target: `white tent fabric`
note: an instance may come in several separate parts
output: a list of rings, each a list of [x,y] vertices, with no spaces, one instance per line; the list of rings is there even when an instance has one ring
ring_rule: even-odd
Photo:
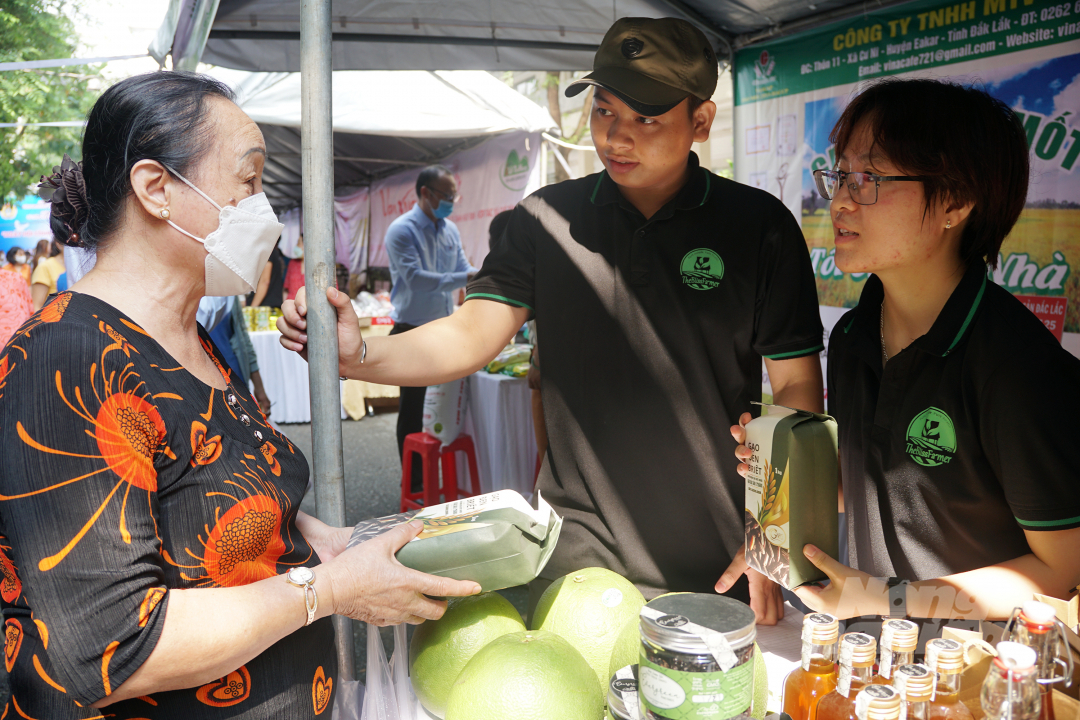
[[[554,125],[549,113],[488,73],[481,71],[338,71],[333,74],[333,130],[337,133],[419,138],[465,138],[517,130],[532,132],[549,130]],[[300,73],[248,73],[220,68],[210,72],[237,90],[240,107],[257,123],[298,128],[301,124]]]

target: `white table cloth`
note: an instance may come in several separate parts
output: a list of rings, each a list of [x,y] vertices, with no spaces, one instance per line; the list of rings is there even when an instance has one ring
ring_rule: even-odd
[[[472,436],[476,450],[483,494],[503,489],[512,489],[530,499],[533,491],[537,452],[531,405],[531,393],[524,378],[517,378],[481,371],[468,377],[469,403],[464,432]],[[459,482],[465,483],[465,475],[459,458]]]
[[[296,353],[281,346],[279,341],[280,334],[277,330],[250,332],[251,340],[257,356],[260,373],[266,393],[271,402],[270,418],[276,423],[307,423],[311,421],[308,364]],[[340,416],[347,417],[343,407]]]

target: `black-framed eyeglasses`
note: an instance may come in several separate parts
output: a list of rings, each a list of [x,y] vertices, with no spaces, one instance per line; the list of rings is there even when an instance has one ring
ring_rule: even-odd
[[[871,173],[857,172],[846,172],[838,170],[824,170],[820,169],[813,172],[817,189],[822,198],[833,200],[842,185],[846,185],[853,202],[862,205],[871,205],[876,203],[878,199],[878,189],[882,181],[926,181],[932,176],[882,176]]]
[[[449,194],[436,189],[430,186],[424,186],[430,191],[438,196],[442,200],[446,200],[453,203],[458,201],[462,198],[460,194],[456,194],[452,196]]]

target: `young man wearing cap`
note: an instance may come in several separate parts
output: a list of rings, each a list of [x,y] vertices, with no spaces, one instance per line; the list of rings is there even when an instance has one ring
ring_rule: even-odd
[[[750,588],[743,581],[743,481],[736,471],[729,427],[761,392],[761,358],[765,356],[777,403],[818,411],[822,410],[821,329],[810,259],[798,225],[784,205],[767,193],[725,180],[701,168],[690,146],[707,139],[715,111],[716,58],[703,34],[684,20],[623,18],[608,31],[594,60],[594,72],[568,89],[573,95],[589,84],[597,86],[591,113],[591,135],[606,172],[540,189],[515,207],[507,228],[467,290],[467,301],[456,314],[400,336],[362,341],[346,297],[327,291],[339,314],[340,374],[386,384],[423,385],[441,383],[476,371],[498,353],[524,321],[534,316],[544,343],[542,393],[550,445],[536,487],[565,520],[558,547],[532,591],[532,603],[549,581],[584,567],[604,566],[632,580],[648,598],[667,591],[724,591],[751,602],[761,622],[773,624],[783,613],[778,588],[750,570]],[[298,351],[305,347],[304,300],[284,309],[282,345]]]

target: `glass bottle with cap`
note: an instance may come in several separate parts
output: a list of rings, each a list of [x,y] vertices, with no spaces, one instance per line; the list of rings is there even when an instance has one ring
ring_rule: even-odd
[[[817,707],[817,720],[856,720],[855,707],[855,699],[859,691],[870,684],[873,674],[873,667],[876,657],[876,642],[873,637],[864,633],[852,633],[842,635],[838,651],[839,667],[836,689],[821,699]]]
[[[905,664],[894,669],[893,676],[893,687],[902,697],[904,701],[904,708],[901,713],[902,720],[929,720],[931,700],[933,694],[935,682],[934,674],[923,664]]]
[[[642,716],[647,720],[668,720],[701,716],[698,711],[704,710],[711,720],[734,718],[749,720],[753,693],[753,663],[756,629],[754,612],[745,604],[732,599],[710,594],[685,593],[658,597],[640,610],[642,640],[639,669],[639,696],[642,706]]]
[[[801,666],[792,671],[785,681],[783,696],[783,711],[794,720],[815,720],[817,705],[820,699],[835,689],[837,677],[837,647],[839,623],[837,617],[824,613],[813,613],[805,616],[803,621]]]
[[[638,665],[631,665],[618,670],[609,682],[608,697],[608,717],[612,720],[641,720],[638,686]]]
[[[899,619],[888,619],[883,622],[879,643],[880,647],[880,656],[878,664],[878,672],[872,679],[873,684],[891,684],[893,669],[902,665],[913,663],[919,632],[918,626],[911,621]]]
[[[973,720],[973,713],[959,698],[961,679],[964,668],[964,656],[963,647],[959,642],[949,639],[937,638],[928,641],[925,647],[925,656],[926,664],[932,672],[936,673],[936,685],[932,699],[931,710],[931,720]]]
[[[869,684],[858,693],[854,705],[854,719],[859,720],[899,720],[903,711],[903,701],[901,696],[892,686]]]
[[[997,644],[998,656],[993,660],[982,687],[980,699],[987,720],[1038,720],[1041,704],[1041,694],[1036,676],[1037,654],[1032,648],[1018,643],[1005,641]]]
[[[1054,720],[1052,693],[1053,684],[1061,682],[1067,687],[1071,682],[1073,671],[1071,654],[1068,649],[1066,636],[1053,608],[1046,603],[1030,600],[1012,614],[1003,638],[1033,648],[1036,654],[1036,677],[1043,694],[1040,720]]]

